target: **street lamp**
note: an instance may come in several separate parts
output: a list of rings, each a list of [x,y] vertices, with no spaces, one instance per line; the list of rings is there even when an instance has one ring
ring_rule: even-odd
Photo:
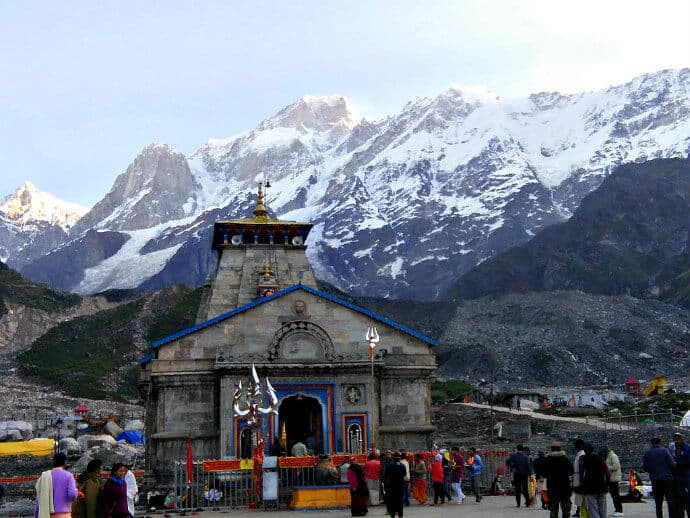
[[[370,401],[371,413],[370,417],[371,423],[371,450],[374,451],[375,441],[375,423],[374,419],[375,405],[374,397],[375,388],[374,365],[375,349],[377,344],[380,340],[379,335],[375,326],[370,326],[366,334],[366,339],[369,343],[368,353],[371,363],[371,388]]]

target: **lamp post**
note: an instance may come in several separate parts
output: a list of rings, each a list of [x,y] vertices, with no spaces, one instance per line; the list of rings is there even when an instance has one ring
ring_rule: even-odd
[[[371,418],[370,416],[371,424],[371,450],[374,451],[375,441],[375,422],[374,420],[375,404],[374,396],[375,388],[374,363],[375,351],[376,346],[380,339],[377,330],[375,326],[370,326],[366,334],[366,339],[369,344],[368,354],[371,362],[371,392],[370,396]]]

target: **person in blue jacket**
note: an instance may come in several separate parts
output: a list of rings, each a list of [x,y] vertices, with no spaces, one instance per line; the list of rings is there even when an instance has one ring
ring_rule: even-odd
[[[477,452],[476,448],[472,447],[469,451],[466,468],[468,469],[470,477],[470,483],[471,491],[475,493],[476,501],[478,504],[482,499],[480,487],[480,478],[483,467],[483,462],[480,455]]]

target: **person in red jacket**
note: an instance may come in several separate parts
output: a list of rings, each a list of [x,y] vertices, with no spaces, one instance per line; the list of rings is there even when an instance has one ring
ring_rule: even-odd
[[[431,475],[434,493],[434,502],[432,505],[437,505],[440,496],[441,504],[445,504],[444,473],[441,454],[437,454],[431,469]]]

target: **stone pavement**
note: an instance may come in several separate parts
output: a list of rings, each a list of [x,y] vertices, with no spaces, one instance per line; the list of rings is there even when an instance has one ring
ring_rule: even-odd
[[[423,506],[413,505],[405,509],[404,513],[405,517],[419,518],[448,517],[504,518],[519,517],[548,518],[549,513],[539,507],[527,508],[515,508],[515,497],[484,497],[480,505],[467,500],[463,504],[459,505],[453,503],[435,507],[428,505]],[[210,511],[195,513],[188,513],[188,516],[194,516],[198,518],[236,518],[259,518],[263,516],[267,518],[290,518],[306,517],[350,518],[349,508],[338,510],[312,511],[303,511],[299,512],[287,510],[276,511],[248,510]],[[641,503],[624,504],[625,517],[634,518],[651,517],[655,516],[653,501],[646,500]],[[370,508],[367,518],[372,517],[383,517],[385,513],[385,506],[375,506]],[[614,511],[609,501],[609,515]],[[152,514],[153,518],[164,515]],[[170,514],[174,518],[178,515]]]

